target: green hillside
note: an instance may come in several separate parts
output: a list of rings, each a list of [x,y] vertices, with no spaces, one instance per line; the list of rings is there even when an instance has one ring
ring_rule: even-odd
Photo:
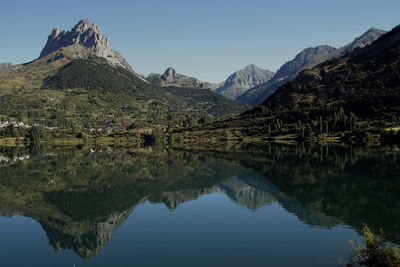
[[[176,131],[177,135],[183,135],[192,140],[201,139],[229,139],[242,140],[248,138],[253,139],[293,139],[316,138],[347,138],[361,140],[379,139],[386,135],[397,135],[400,126],[400,26],[383,36],[371,45],[348,54],[343,57],[326,62],[312,69],[301,72],[295,80],[282,86],[273,94],[265,100],[263,104],[239,115],[219,121],[215,123],[191,128],[188,132]]]
[[[224,98],[209,90],[199,90],[187,88],[163,88],[150,84],[134,73],[122,68],[110,66],[105,59],[99,58],[86,53],[86,48],[75,45],[57,51],[43,58],[34,61],[18,68],[11,68],[0,71],[0,121],[22,121],[26,123],[39,123],[50,126],[67,127],[104,127],[151,126],[172,124],[176,126],[186,126],[203,118],[214,118],[233,113],[237,113],[245,110],[248,106]]]

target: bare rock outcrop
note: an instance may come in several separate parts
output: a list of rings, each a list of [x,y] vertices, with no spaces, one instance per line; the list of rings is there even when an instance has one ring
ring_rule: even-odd
[[[162,86],[173,86],[189,88],[207,89],[214,89],[216,86],[213,84],[205,82],[203,82],[195,78],[186,76],[178,73],[171,67],[170,67],[166,69],[166,71],[162,74],[152,74],[147,77],[147,80],[154,84]]]
[[[107,37],[102,34],[99,27],[91,22],[87,19],[82,19],[70,31],[60,30],[54,27],[52,33],[48,37],[47,43],[41,52],[39,59],[54,52],[61,48],[79,44],[89,49],[95,56],[104,58],[112,65],[122,67],[130,71],[134,72],[132,68],[120,54],[112,49]]]

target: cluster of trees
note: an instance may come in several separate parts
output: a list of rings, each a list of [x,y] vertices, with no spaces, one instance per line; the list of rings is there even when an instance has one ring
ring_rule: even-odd
[[[216,118],[228,114],[244,111],[247,106],[225,98],[208,89],[200,89],[173,87],[161,87],[145,82],[134,74],[121,68],[113,68],[98,57],[90,59],[75,59],[59,69],[56,73],[45,78],[40,88],[29,89],[20,89],[17,94],[15,90],[9,94],[5,94],[0,97],[0,112],[6,120],[16,120],[31,124],[38,123],[45,125],[65,128],[94,127],[105,126],[121,128],[134,124],[149,127],[169,124],[174,127],[186,127],[196,125],[200,120],[207,121],[209,117]]]
[[[350,111],[346,111],[342,106],[336,106],[332,107],[327,107],[323,109],[301,109],[292,111],[290,110],[282,110],[275,114],[271,114],[271,119],[265,122],[268,134],[280,134],[295,133],[303,137],[322,135],[326,135],[326,136],[340,132],[352,130],[358,127],[360,120],[357,115]],[[265,109],[264,112],[268,112]]]

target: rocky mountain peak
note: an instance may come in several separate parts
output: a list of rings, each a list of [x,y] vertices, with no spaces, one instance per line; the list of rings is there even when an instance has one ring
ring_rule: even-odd
[[[77,31],[79,30],[84,31],[88,29],[92,29],[98,31],[100,31],[99,27],[96,25],[92,23],[86,18],[85,18],[81,20],[75,25],[75,26],[72,31]]]
[[[342,56],[348,52],[350,52],[357,48],[362,48],[366,46],[371,44],[381,36],[387,32],[385,31],[380,29],[374,28],[370,28],[370,29],[360,36],[354,39],[354,41],[347,45],[341,48],[339,56]]]
[[[216,89],[216,92],[221,94],[228,98],[235,99],[242,94],[248,89],[258,85],[266,82],[273,77],[274,73],[268,70],[261,69],[254,64],[250,64],[243,69],[234,73],[228,77],[226,81],[222,85]]]
[[[147,80],[152,83],[155,84],[163,86],[172,86],[192,88],[196,88],[203,89],[207,88],[209,89],[213,88],[213,84],[203,82],[195,78],[186,76],[181,74],[177,73],[174,68],[170,67],[168,67],[162,75],[158,74],[152,74],[147,77]]]
[[[57,27],[53,27],[53,29],[51,34],[54,38],[55,37],[59,36],[60,32],[60,31]]]
[[[256,65],[252,64],[251,64],[247,66],[243,69],[246,70],[250,70],[259,69]]]
[[[373,27],[372,27],[365,33],[363,34],[374,33],[379,33],[377,34],[381,35],[387,32],[387,31]]]
[[[171,67],[169,67],[169,69],[168,67],[162,76],[163,80],[167,80],[172,79],[177,77],[177,74],[175,70]]]
[[[72,31],[60,30],[55,27],[49,36],[46,44],[40,54],[40,58],[41,58],[61,48],[73,45],[81,45],[87,48],[95,55],[106,59],[111,65],[123,67],[133,72],[133,70],[121,55],[112,49],[107,37],[102,34],[99,27],[87,19],[82,19],[70,30]]]
[[[169,72],[167,73],[171,72],[175,73],[175,69],[171,68],[173,67],[168,67],[166,70],[166,72]]]

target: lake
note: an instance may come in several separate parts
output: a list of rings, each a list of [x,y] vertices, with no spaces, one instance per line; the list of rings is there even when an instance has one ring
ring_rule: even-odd
[[[400,244],[400,154],[397,147],[351,147],[335,145],[270,145],[243,148],[232,151],[192,150],[159,148],[54,148],[34,147],[30,149],[18,148],[0,148],[0,255],[3,266],[277,266],[338,266],[352,251],[349,240],[361,240],[364,222],[375,231],[382,228],[391,242]]]

